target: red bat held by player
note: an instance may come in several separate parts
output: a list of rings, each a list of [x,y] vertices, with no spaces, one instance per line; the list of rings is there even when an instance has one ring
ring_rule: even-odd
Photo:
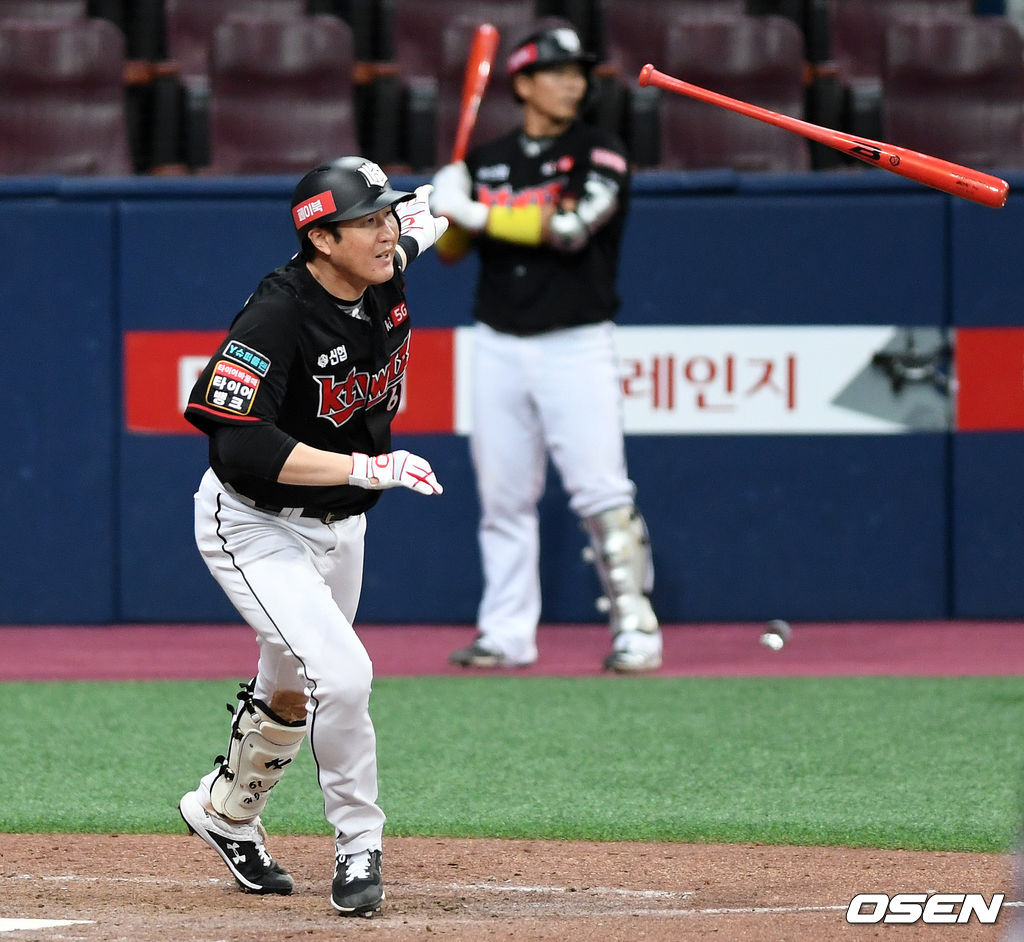
[[[651,85],[718,106],[779,127],[838,150],[870,164],[945,192],[994,208],[1005,206],[1009,188],[1008,183],[1000,178],[932,156],[894,145],[858,137],[788,116],[693,85],[659,71],[647,63],[639,73],[638,82],[641,86]]]
[[[463,160],[466,154],[472,132],[476,122],[480,104],[490,78],[491,71],[497,52],[500,37],[498,31],[493,25],[485,23],[476,28],[471,44],[464,79],[461,103],[451,161],[456,162]]]

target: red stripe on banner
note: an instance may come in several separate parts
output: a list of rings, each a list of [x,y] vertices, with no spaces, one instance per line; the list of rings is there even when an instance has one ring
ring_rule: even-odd
[[[1006,328],[958,328],[956,332],[956,372],[957,376],[956,429],[962,431],[1024,430],[1024,328],[1010,327]]]
[[[127,331],[124,336],[124,401],[125,425],[128,432],[154,434],[199,434],[197,430],[183,418],[183,399],[195,378],[183,373],[184,361],[193,358],[206,362],[225,337],[225,330],[210,331]]]
[[[392,426],[396,433],[451,433],[454,429],[454,330],[450,328],[419,328],[413,330],[403,407]]]
[[[124,335],[124,400],[125,426],[128,432],[146,434],[201,434],[183,418],[184,401],[199,372],[224,339],[225,331],[127,331]],[[454,429],[454,330],[450,328],[423,328],[414,330],[402,409],[394,422],[394,431],[402,433],[452,433]]]

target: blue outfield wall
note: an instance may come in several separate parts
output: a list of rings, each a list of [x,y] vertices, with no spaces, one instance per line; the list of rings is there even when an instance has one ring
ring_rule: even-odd
[[[286,205],[293,180],[273,177],[216,179],[0,180],[0,233],[7,248],[0,289],[7,327],[2,470],[7,503],[0,582],[0,623],[235,620],[236,616],[204,568],[192,537],[192,494],[205,466],[205,440],[196,436],[127,434],[122,409],[122,337],[126,330],[223,330],[260,276],[285,259],[295,247]],[[757,619],[896,619],[1021,616],[1024,537],[1021,502],[1011,487],[1024,461],[1024,436],[1017,433],[922,433],[905,434],[765,435],[632,435],[626,440],[630,467],[650,527],[656,562],[655,606],[666,621]],[[1020,325],[1024,270],[1017,257],[1024,233],[1024,202],[994,212],[875,171],[749,177],[731,173],[638,175],[620,272],[624,325],[898,325],[925,327]],[[440,500],[389,491],[370,515],[361,621],[472,623],[481,585],[476,533],[477,503],[466,438],[451,434],[404,435],[399,444],[429,457],[446,489]],[[593,621],[597,581],[579,556],[584,541],[553,472],[542,505],[544,620]],[[446,268],[428,255],[410,270],[409,303],[419,328],[467,325],[476,262]]]

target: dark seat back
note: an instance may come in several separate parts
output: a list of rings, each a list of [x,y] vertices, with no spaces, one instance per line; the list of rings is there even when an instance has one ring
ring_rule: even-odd
[[[1002,17],[963,16],[896,22],[887,27],[883,77],[883,123],[885,140],[979,169],[1024,167],[1024,70],[1022,66],[1022,38],[1014,26]]]
[[[240,174],[303,173],[319,163],[346,154],[360,154],[354,110],[353,91],[354,44],[351,30],[342,20],[329,14],[301,15],[289,17],[229,16],[215,30],[210,61],[210,172]]]
[[[602,0],[605,55],[607,63],[616,68],[630,81],[634,81],[643,65],[649,61],[662,69],[669,29],[673,24],[693,18],[738,15],[745,12],[745,0],[644,0]]]
[[[125,56],[123,34],[115,25],[101,18],[0,20],[0,173],[16,174],[121,175],[132,171],[127,129],[123,76]]]
[[[899,19],[923,19],[941,15],[958,14],[971,14],[973,0],[832,0],[830,22],[833,56],[840,74],[847,81],[880,80],[883,70],[886,31],[889,24]]]
[[[797,118],[804,118],[804,72],[803,37],[795,23],[785,17],[736,15],[708,17],[677,22],[669,28],[665,71],[697,86]],[[664,92],[660,104],[661,142],[660,167],[674,169],[732,168],[741,171],[787,172],[810,169],[809,143],[802,137],[711,104]]]
[[[210,56],[214,33],[218,25],[229,15],[273,15],[278,16],[299,15],[305,11],[305,0],[164,0],[164,13],[168,55],[176,64],[180,75],[185,82],[204,82],[209,74]]]

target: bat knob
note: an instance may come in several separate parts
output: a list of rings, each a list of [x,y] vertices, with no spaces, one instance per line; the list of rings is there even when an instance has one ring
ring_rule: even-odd
[[[647,86],[649,83],[649,78],[655,67],[649,62],[642,67],[638,77],[638,84],[641,86]]]

